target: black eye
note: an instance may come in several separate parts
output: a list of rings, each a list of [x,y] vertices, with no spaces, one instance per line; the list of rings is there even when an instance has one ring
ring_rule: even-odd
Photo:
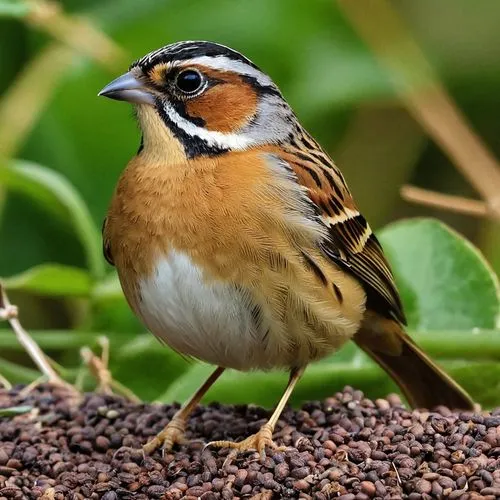
[[[185,93],[190,94],[199,90],[203,83],[202,76],[197,71],[193,70],[186,70],[179,73],[176,79],[176,85],[181,91]]]

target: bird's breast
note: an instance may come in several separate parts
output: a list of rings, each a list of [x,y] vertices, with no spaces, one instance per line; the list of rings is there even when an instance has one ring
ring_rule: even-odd
[[[243,370],[258,367],[269,368],[265,355],[265,332],[258,330],[251,313],[250,298],[232,284],[219,280],[207,279],[203,271],[187,254],[172,249],[157,261],[152,274],[139,281],[137,310],[144,322],[153,333],[178,352],[221,366]]]

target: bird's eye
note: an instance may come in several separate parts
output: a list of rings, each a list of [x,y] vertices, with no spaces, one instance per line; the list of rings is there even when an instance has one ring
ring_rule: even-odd
[[[187,94],[191,94],[199,90],[203,83],[202,77],[200,73],[194,70],[187,70],[180,72],[177,76],[176,81],[176,85],[182,92]]]

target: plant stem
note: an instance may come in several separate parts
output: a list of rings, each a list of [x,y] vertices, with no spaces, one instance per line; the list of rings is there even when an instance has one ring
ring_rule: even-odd
[[[6,319],[9,323],[17,338],[20,343],[25,349],[33,361],[39,369],[47,378],[49,383],[69,388],[74,391],[72,387],[59,377],[59,376],[51,366],[43,352],[38,345],[23,328],[17,316],[17,308],[11,304],[0,282],[0,319]]]
[[[440,193],[417,187],[409,185],[404,185],[401,189],[401,197],[409,202],[431,207],[464,214],[476,217],[488,217],[492,215],[487,204],[483,201],[470,199],[462,197]]]
[[[476,330],[471,331],[430,332],[420,332],[411,335],[422,348],[433,358],[460,360],[489,361],[495,361],[500,360],[500,331],[496,330]]]
[[[69,349],[78,349],[83,345],[95,345],[99,336],[104,334],[100,332],[85,332],[69,330],[45,330],[39,331],[31,332],[31,336],[42,349],[62,351]],[[0,349],[15,349],[19,348],[19,344],[12,334],[11,330],[4,329],[0,329]],[[134,338],[130,335],[124,334],[116,334],[123,344]],[[114,339],[113,335],[106,334]]]
[[[0,374],[0,383],[3,387],[5,389],[10,390],[12,387],[12,385],[7,378]]]
[[[29,383],[36,379],[40,376],[39,372],[31,368],[17,364],[5,359],[0,358],[0,367],[4,376],[7,377],[15,383]]]
[[[380,62],[387,70],[402,101],[412,115],[450,158],[455,166],[481,195],[496,218],[500,219],[500,164],[472,129],[470,125],[448,93],[397,13],[387,0],[364,2],[349,0],[339,0],[338,4],[343,10],[346,16],[368,45]]]

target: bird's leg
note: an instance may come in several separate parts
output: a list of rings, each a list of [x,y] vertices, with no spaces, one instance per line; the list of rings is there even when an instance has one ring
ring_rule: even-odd
[[[207,444],[207,447],[212,446],[221,448],[228,447],[233,449],[235,453],[249,451],[258,451],[262,458],[265,458],[265,447],[275,450],[282,450],[286,447],[280,447],[273,441],[272,436],[275,426],[291,395],[296,384],[304,372],[304,368],[291,370],[289,381],[285,390],[277,406],[268,422],[261,427],[257,433],[252,435],[240,442],[224,441],[214,441]]]
[[[224,371],[224,368],[218,367],[195,393],[190,400],[185,403],[163,430],[158,433],[155,437],[143,446],[143,450],[145,454],[149,455],[161,446],[164,451],[168,451],[176,444],[183,444],[185,441],[184,434],[187,420],[194,409],[208,390]]]

